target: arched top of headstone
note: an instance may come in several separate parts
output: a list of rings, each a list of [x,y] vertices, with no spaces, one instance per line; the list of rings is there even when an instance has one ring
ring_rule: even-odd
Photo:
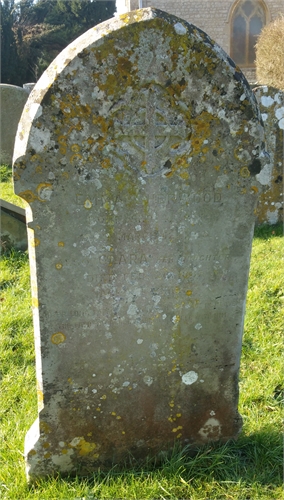
[[[206,157],[206,141],[213,143],[213,129],[221,129],[226,149],[231,147],[235,155],[255,174],[260,171],[259,151],[262,135],[261,119],[255,98],[240,70],[218,45],[197,27],[159,10],[148,8],[129,13],[105,22],[89,30],[61,52],[42,76],[32,92],[21,121],[13,158],[26,164],[36,155],[45,156],[45,161],[52,158],[60,162],[70,149],[70,160],[86,167],[92,163],[95,148],[96,168],[103,167],[110,161],[120,168],[128,161],[126,157],[136,157],[132,167],[145,176],[165,173],[175,163],[185,164],[190,158],[199,162]],[[144,141],[145,131],[143,127],[148,122],[148,151],[146,155],[141,140],[124,140],[130,129]],[[176,147],[165,138],[170,134],[178,138]],[[94,148],[91,138],[99,140],[99,147]],[[17,191],[22,194],[29,186],[22,185]],[[19,180],[19,171],[16,162],[16,180]],[[154,140],[153,133],[161,137]],[[23,182],[26,175],[21,174]]]

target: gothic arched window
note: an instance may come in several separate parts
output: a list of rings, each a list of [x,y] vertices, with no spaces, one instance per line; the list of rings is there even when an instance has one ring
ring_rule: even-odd
[[[263,2],[259,0],[242,0],[237,3],[232,15],[231,22],[231,56],[235,63],[241,66],[254,66],[255,56],[255,51],[254,47],[258,36],[266,23],[266,12]]]

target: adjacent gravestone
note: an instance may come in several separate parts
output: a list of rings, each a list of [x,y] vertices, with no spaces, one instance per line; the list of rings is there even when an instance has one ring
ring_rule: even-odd
[[[255,178],[262,168],[258,156],[263,134],[256,100],[241,72],[219,47],[203,32],[182,20],[154,9],[143,9],[104,23],[88,31],[65,49],[42,76],[26,106],[17,136],[14,171],[16,193],[30,203],[29,228],[39,405],[39,417],[26,436],[27,477],[32,478],[51,474],[86,473],[132,457],[143,458],[168,450],[177,441],[195,446],[208,442],[236,437],[242,428],[238,409],[238,377],[254,215],[260,185]]]
[[[270,157],[260,174],[256,178],[267,187],[260,196],[257,210],[257,224],[274,224],[283,221],[283,178],[284,156],[284,93],[278,89],[265,86],[254,88],[255,95],[258,101],[265,129],[266,148],[269,152]]]
[[[28,247],[26,222],[25,209],[19,207],[4,200],[0,199],[0,242],[1,250],[4,251],[10,250],[12,248],[23,251],[26,251]]]
[[[4,84],[0,84],[0,110],[1,114],[0,135],[0,164],[6,164],[11,165],[12,163],[14,144],[19,120],[25,104],[28,98],[28,92],[22,88],[12,85]]]

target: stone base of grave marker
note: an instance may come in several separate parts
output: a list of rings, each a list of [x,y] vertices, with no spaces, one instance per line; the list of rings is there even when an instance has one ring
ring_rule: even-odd
[[[39,402],[39,418],[27,435],[25,452],[29,479],[55,474],[86,474],[133,457],[140,460],[166,452],[177,442],[192,447],[237,437],[241,429],[241,418],[238,412],[238,377],[248,275],[256,205],[261,186],[255,177],[262,170],[259,156],[263,139],[263,128],[256,100],[240,70],[206,34],[184,21],[154,9],[145,9],[124,15],[91,29],[62,52],[37,83],[21,121],[16,142],[14,174],[16,192],[30,204],[28,219]]]

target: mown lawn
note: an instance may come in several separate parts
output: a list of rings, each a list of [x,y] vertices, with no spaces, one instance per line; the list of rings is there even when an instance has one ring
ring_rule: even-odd
[[[115,467],[107,473],[99,472],[88,478],[61,478],[45,480],[29,488],[26,482],[23,449],[24,438],[26,432],[37,416],[36,392],[28,258],[26,253],[12,251],[2,255],[0,266],[1,277],[0,294],[1,312],[0,341],[0,375],[1,401],[0,412],[1,426],[0,477],[1,499],[55,499],[167,499],[217,499],[251,500],[260,499],[284,499],[282,484],[282,453],[281,422],[283,411],[284,378],[283,373],[284,289],[284,259],[282,230],[281,226],[257,228],[254,239],[250,274],[240,379],[240,403],[239,408],[244,420],[243,430],[238,440],[221,446],[205,446],[194,458],[190,458],[186,450],[176,450],[159,467],[149,463],[142,468],[133,463],[131,469],[119,469]],[[5,192],[4,198],[13,202],[10,174],[6,174],[1,184]]]

